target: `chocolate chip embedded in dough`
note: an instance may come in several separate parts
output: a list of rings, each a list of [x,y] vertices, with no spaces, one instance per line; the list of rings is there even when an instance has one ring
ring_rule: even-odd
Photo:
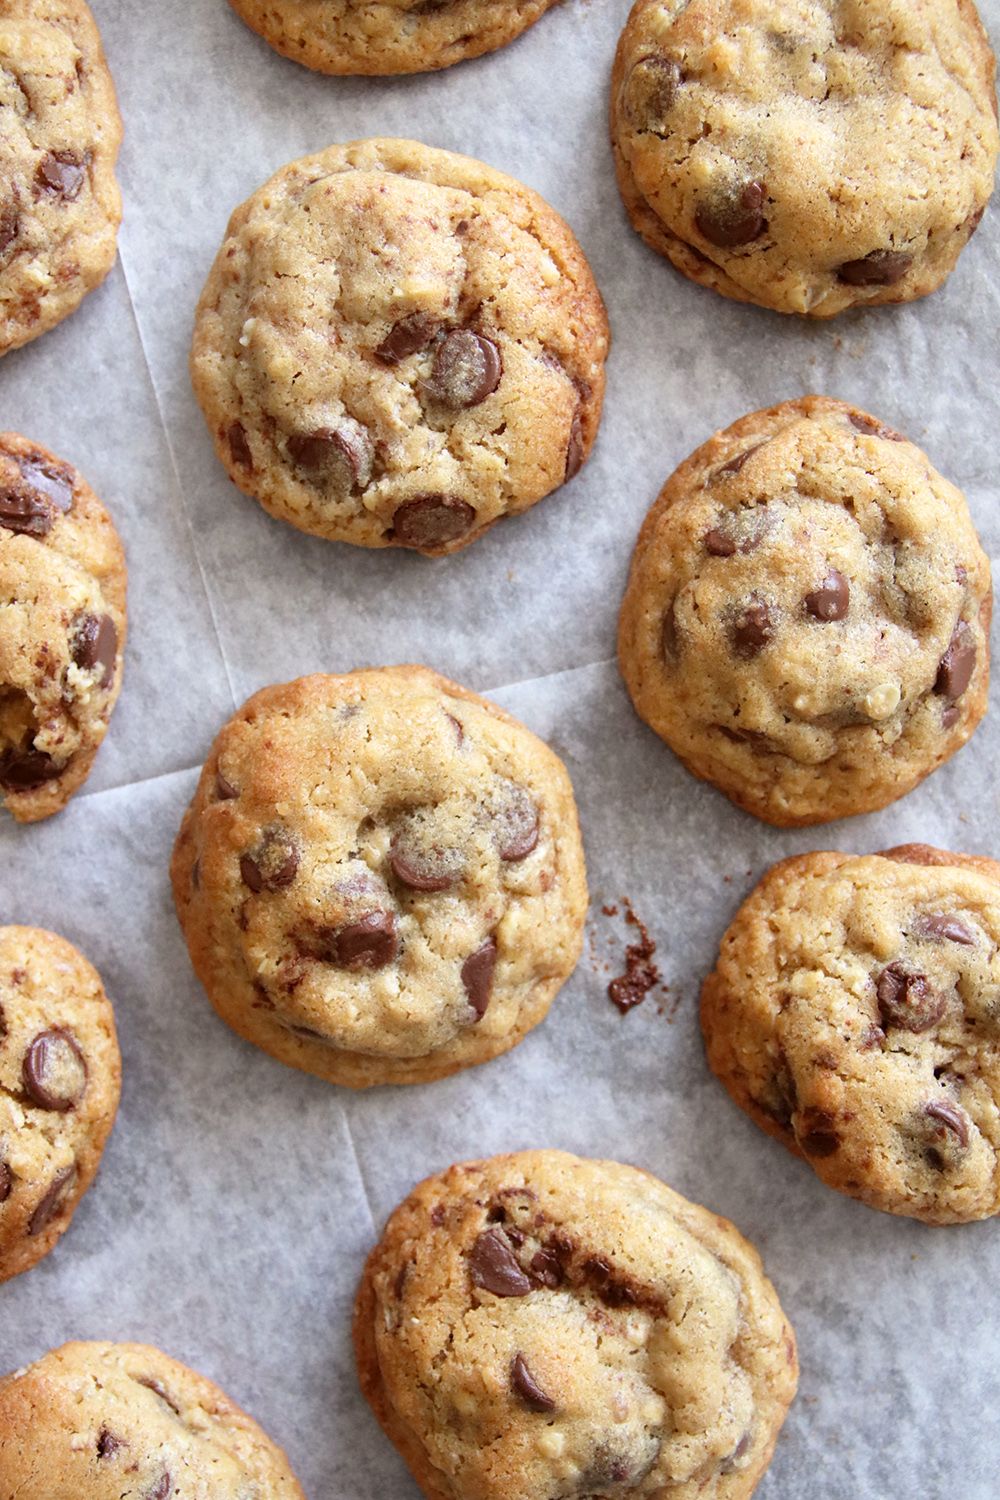
[[[528,1295],[533,1289],[533,1283],[520,1266],[502,1229],[494,1228],[480,1234],[467,1255],[471,1278],[475,1285],[500,1297],[518,1297]]]
[[[918,917],[913,930],[916,937],[939,942],[951,942],[965,946],[975,946],[977,941],[976,933],[957,917],[936,913],[924,913]]]
[[[744,607],[733,619],[731,629],[731,639],[735,654],[743,659],[751,659],[757,655],[768,645],[773,635],[773,625],[767,602],[758,595],[752,595]]]
[[[493,832],[501,860],[505,862],[518,862],[526,858],[537,846],[539,834],[539,814],[537,806],[527,789],[518,783],[504,779],[498,786],[491,810]]]
[[[28,1235],[33,1238],[43,1233],[63,1206],[76,1180],[76,1165],[70,1165],[59,1172],[53,1180],[49,1188],[34,1210],[28,1224]]]
[[[826,575],[820,584],[812,591],[805,596],[805,606],[808,613],[817,620],[826,623],[842,620],[848,613],[850,597],[850,587],[847,579],[839,570],[832,568]]]
[[[947,650],[940,663],[934,686],[935,693],[953,702],[959,699],[968,688],[975,668],[977,651],[971,629],[965,621],[959,621],[956,625]]]
[[[515,1355],[510,1372],[510,1382],[512,1389],[531,1410],[538,1413],[547,1413],[556,1410],[556,1402],[539,1384],[533,1375],[523,1354],[519,1352]]]
[[[682,69],[676,61],[662,55],[652,55],[638,61],[630,70],[623,86],[622,97],[626,114],[635,129],[641,131],[653,129],[664,120],[672,107],[683,80]]]
[[[895,285],[905,277],[914,262],[911,254],[890,250],[875,250],[865,257],[845,262],[837,269],[837,278],[842,283],[860,287]]]
[[[582,419],[578,408],[572,419],[567,445],[564,475],[564,482],[571,480],[581,469],[584,459],[584,443]]]
[[[72,201],[77,198],[86,178],[88,158],[68,150],[47,153],[40,162],[36,174],[36,183],[39,189],[48,195],[61,198],[65,201]]]
[[[78,1104],[86,1089],[88,1070],[83,1051],[73,1034],[65,1028],[51,1028],[36,1035],[27,1048],[22,1063],[22,1080],[24,1088],[33,1103],[44,1110],[62,1113],[70,1111]]]
[[[918,1033],[928,1030],[940,1020],[945,1011],[945,997],[934,990],[924,974],[907,969],[901,963],[894,963],[883,969],[876,982],[876,992],[880,1015],[885,1029],[896,1028]]]
[[[430,314],[417,312],[398,320],[387,335],[375,350],[376,357],[384,364],[394,366],[414,353],[421,352],[430,345],[440,327],[440,319]]]
[[[12,747],[0,753],[0,787],[7,791],[16,793],[33,790],[58,777],[64,768],[57,765],[54,759],[46,753],[29,746],[18,749]]]
[[[961,1108],[946,1101],[932,1101],[924,1106],[924,1114],[939,1124],[946,1131],[954,1135],[963,1149],[969,1145],[969,1117]]]
[[[398,921],[392,912],[380,909],[372,911],[357,919],[324,934],[325,951],[323,956],[340,967],[354,972],[384,968],[395,959],[399,950]]]
[[[758,179],[740,184],[733,184],[728,191],[717,193],[703,201],[696,210],[695,221],[699,233],[714,246],[721,248],[736,248],[752,242],[761,236],[768,227],[764,212],[767,196],[766,185]]]
[[[423,389],[431,400],[457,410],[477,406],[498,388],[502,375],[503,365],[500,349],[493,340],[470,329],[456,329],[448,332],[435,349],[431,371]]]
[[[104,689],[109,687],[114,679],[117,656],[118,639],[117,630],[111,617],[107,615],[98,616],[89,613],[78,616],[74,624],[71,651],[73,662],[84,671],[91,671],[100,667],[99,686]]]
[[[252,471],[254,467],[252,453],[245,428],[242,423],[237,421],[231,424],[226,433],[226,439],[232,460],[237,465]]]
[[[416,496],[400,505],[393,515],[392,540],[403,546],[418,549],[434,548],[450,544],[466,535],[472,528],[476,519],[476,512],[473,507],[456,496],[441,494],[425,494]]]
[[[470,1007],[474,1011],[477,1021],[481,1020],[489,1006],[497,956],[497,946],[494,937],[489,937],[463,962],[461,976]]]
[[[290,833],[282,828],[267,829],[256,846],[240,858],[240,871],[243,882],[255,895],[266,890],[272,892],[287,887],[294,881],[300,862],[299,850]]]

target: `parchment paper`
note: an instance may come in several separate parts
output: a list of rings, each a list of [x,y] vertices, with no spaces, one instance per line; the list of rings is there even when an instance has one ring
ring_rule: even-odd
[[[124,692],[91,782],[58,819],[0,831],[0,920],[49,925],[79,944],[100,970],[116,1005],[125,1065],[122,1109],[99,1177],[56,1253],[0,1291],[0,1369],[11,1369],[72,1336],[151,1340],[216,1379],[286,1446],[311,1500],[410,1500],[417,1492],[357,1394],[349,1341],[350,1303],[364,1256],[388,1212],[417,1179],[458,1159],[537,1144],[636,1162],[732,1220],[757,1243],[799,1335],[803,1380],[761,1500],[993,1500],[998,1491],[996,1326],[1000,1223],[934,1230],[874,1213],[831,1192],[734,1109],[704,1065],[696,1019],[697,988],[739,899],[774,859],[807,848],[877,849],[909,839],[998,853],[997,709],[963,754],[882,815],[789,834],[765,828],[692,779],[633,715],[612,659],[615,619],[635,531],[666,475],[709,432],[754,408],[812,389],[859,402],[924,444],[940,469],[965,489],[990,557],[1000,554],[996,483],[1000,211],[992,209],[947,288],[923,304],[811,325],[728,303],[681,280],[628,229],[615,188],[605,128],[607,76],[627,0],[569,0],[508,49],[434,76],[374,81],[324,80],[274,55],[218,0],[95,0],[128,127],[122,171],[126,208],[119,267],[73,319],[0,365],[1,419],[77,463],[113,511],[129,551],[131,629]],[[568,763],[580,801],[593,897],[587,953],[544,1024],[508,1057],[433,1086],[355,1096],[289,1070],[237,1039],[214,1016],[192,975],[170,904],[166,873],[172,839],[211,736],[256,687],[311,671],[420,658],[499,700],[549,740]],[[594,459],[567,490],[447,561],[328,545],[272,521],[234,490],[217,464],[186,378],[192,309],[232,208],[284,162],[335,141],[377,133],[409,135],[482,158],[533,185],[564,213],[580,237],[608,303],[614,336],[606,414]],[[654,997],[623,1020],[604,991],[631,933],[600,909],[626,895],[652,931],[676,1015],[658,1014]],[[1000,0],[984,0],[984,19],[1000,37]]]

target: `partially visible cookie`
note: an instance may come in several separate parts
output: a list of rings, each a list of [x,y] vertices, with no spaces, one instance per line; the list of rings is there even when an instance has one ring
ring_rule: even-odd
[[[121,687],[126,626],[126,566],[122,546],[111,519],[79,472],[46,450],[14,433],[0,433],[0,798],[18,822],[34,822],[59,811],[87,777],[105,733]]]
[[[649,1174],[626,1166],[540,1149],[457,1166],[420,1184],[393,1214],[367,1264],[356,1303],[355,1344],[361,1388],[428,1500],[593,1500],[611,1496],[641,1500],[746,1500],[766,1468],[798,1378],[794,1337],[755,1250],[728,1221],[684,1199]]]
[[[74,311],[85,296],[103,280],[114,263],[122,204],[114,170],[123,132],[114,90],[94,18],[83,0],[2,0],[0,7],[0,354],[36,338]]]
[[[217,1500],[303,1500],[302,1491],[281,1449],[211,1381],[151,1347],[130,1343],[75,1342],[48,1353],[37,1362],[0,1380],[0,1494],[23,1500]]]
[[[756,816],[782,826],[806,825],[878,809],[909,791],[965,744],[986,711],[992,576],[961,493],[938,474],[920,449],[867,413],[828,398],[807,397],[746,416],[702,445],[671,477],[642,525],[618,627],[620,665],[637,711],[692,770]]]
[[[701,1016],[709,1064],[741,1109],[806,1161],[826,1184],[881,1210],[939,1224],[968,1222],[1000,1213],[1000,863],[910,844],[872,856],[812,852],[773,866],[743,904],[722,941],[718,964],[703,986]]]
[[[289,1065],[350,1087],[428,1081],[506,1052],[540,1021],[579,958],[587,900],[583,855],[572,788],[562,763],[545,744],[496,706],[422,667],[400,667],[302,679],[256,693],[218,734],[175,845],[172,874],[177,911],[196,971],[219,1015],[241,1035]]]
[[[336,147],[286,166],[236,211],[199,303],[192,354],[192,379],[221,460],[236,484],[276,517],[322,537],[373,547],[400,546],[437,556],[462,548],[504,516],[524,511],[579,472],[595,440],[603,399],[608,332],[605,310],[582,252],[567,225],[536,193],[478,161],[404,140],[376,139]]]
[[[94,1177],[118,1108],[121,1067],[112,1007],[96,970],[70,943],[52,933],[26,926],[0,927],[0,1283],[30,1268],[53,1249]]]
[[[612,81],[611,126],[619,184],[632,223],[645,240],[687,277],[728,297],[785,312],[827,318],[851,307],[915,300],[943,284],[981,218],[993,189],[998,143],[994,56],[972,0],[637,0],[619,43]]]
[[[395,75],[440,69],[503,47],[535,22],[557,0],[426,0],[229,0],[237,14],[276,50],[311,69],[329,74]]]

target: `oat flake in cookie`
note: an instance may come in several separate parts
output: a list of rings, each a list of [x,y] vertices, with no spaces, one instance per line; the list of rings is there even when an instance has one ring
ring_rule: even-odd
[[[114,262],[122,202],[114,174],[122,131],[115,95],[95,22],[84,0],[0,0],[0,354],[28,342],[61,321],[104,279]]]
[[[533,24],[556,0],[316,0],[314,0],[231,0],[234,10],[276,50],[310,68],[330,74],[394,75],[440,69],[504,46]]]
[[[24,926],[0,927],[0,1283],[28,1269],[48,1254],[68,1227],[77,1206],[95,1176],[117,1110],[120,1088],[120,1060],[112,1008],[97,972],[71,944],[52,933]],[[11,1493],[0,1483],[1,1494]]]
[[[121,544],[111,519],[78,471],[46,450],[13,433],[0,433],[0,803],[20,822],[33,822],[59,811],[88,776],[121,688],[126,627],[126,564]]]
[[[23,1500],[226,1500],[305,1500],[283,1451],[211,1381],[151,1347],[125,1343],[68,1343],[0,1381],[0,1494]]]
[[[604,308],[583,254],[565,223],[533,191],[477,161],[404,140],[368,140],[337,147],[285,167],[235,213],[199,304],[192,355],[193,382],[221,458],[234,482],[273,515],[317,536],[373,547],[401,546],[435,556],[461,549],[501,518],[527,509],[576,474],[591,450],[601,411],[608,332]]]
[[[217,736],[176,843],[172,871],[176,907],[195,968],[216,1010],[238,1033],[290,1065],[350,1087],[427,1081],[506,1052],[540,1021],[579,958],[587,898],[583,857],[572,788],[562,763],[538,738],[494,705],[419,666],[309,677],[255,694]]]
[[[618,47],[612,80],[611,127],[620,189],[632,223],[646,241],[691,279],[728,297],[785,312],[827,318],[853,306],[912,301],[938,288],[946,279],[981,218],[992,191],[998,146],[993,54],[972,0],[636,0]]]
[[[737,1103],[760,1126],[806,1160],[825,1184],[878,1209],[939,1225],[983,1219],[1000,1212],[1000,863],[912,844],[871,856],[817,852],[789,859],[771,869],[744,903],[723,938],[718,963],[702,989],[702,1023],[709,1064]]]
[[[961,493],[934,471],[924,453],[877,419],[835,400],[808,397],[747,416],[699,448],[668,481],[641,528],[620,619],[618,659],[637,711],[696,775],[712,782],[741,807],[778,826],[805,825],[878,809],[907,792],[963,745],[985,713],[989,675],[990,571]]]
[[[394,1213],[367,1264],[356,1303],[355,1344],[361,1388],[429,1500],[626,1500],[746,1500],[765,1471],[798,1378],[794,1337],[755,1250],[728,1221],[684,1199],[649,1174],[631,1167],[541,1149],[459,1165],[422,1183]]]

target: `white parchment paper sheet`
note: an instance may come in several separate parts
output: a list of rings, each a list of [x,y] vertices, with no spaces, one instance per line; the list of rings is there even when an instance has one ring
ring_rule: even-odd
[[[878,1215],[832,1193],[738,1113],[705,1069],[696,1022],[696,991],[727,921],[756,876],[781,855],[818,846],[870,851],[913,838],[995,855],[1000,847],[996,709],[965,751],[903,802],[877,816],[790,834],[761,826],[691,779],[633,716],[612,660],[615,617],[636,529],[665,476],[712,429],[769,402],[815,390],[857,401],[924,444],[942,471],[965,488],[990,557],[1000,554],[996,482],[1000,210],[991,210],[948,287],[924,303],[814,326],[734,305],[685,283],[628,230],[615,188],[605,128],[607,76],[627,0],[569,0],[508,49],[441,74],[401,80],[325,80],[275,56],[218,0],[95,0],[126,118],[122,260],[109,281],[70,322],[0,364],[1,420],[77,462],[114,512],[129,551],[131,631],[124,693],[92,779],[63,815],[42,826],[0,829],[0,920],[50,925],[78,943],[100,969],[116,1004],[125,1064],[122,1110],[99,1177],[60,1248],[35,1270],[0,1289],[0,1369],[11,1369],[72,1336],[148,1339],[214,1377],[287,1447],[311,1500],[380,1500],[417,1494],[357,1393],[349,1344],[350,1304],[363,1257],[388,1211],[419,1177],[464,1157],[538,1144],[638,1162],[732,1220],[758,1244],[800,1338],[803,1380],[761,1500],[993,1500],[997,1493],[999,1224],[938,1231]],[[206,748],[223,719],[256,687],[305,672],[419,658],[494,696],[552,742],[568,763],[580,799],[593,897],[589,951],[545,1023],[508,1057],[434,1086],[354,1096],[279,1066],[218,1023],[193,978],[169,900],[166,871],[171,842]],[[564,213],[580,237],[608,303],[614,335],[606,416],[594,459],[570,488],[445,562],[334,546],[292,532],[237,495],[216,463],[187,379],[186,358],[193,306],[232,208],[284,162],[339,139],[402,133],[482,158],[533,185]],[[622,1020],[608,1002],[598,958],[616,961],[629,934],[599,909],[627,895],[649,926],[679,1009],[671,1022],[649,1003]],[[1000,38],[1000,0],[984,0],[984,20]]]

